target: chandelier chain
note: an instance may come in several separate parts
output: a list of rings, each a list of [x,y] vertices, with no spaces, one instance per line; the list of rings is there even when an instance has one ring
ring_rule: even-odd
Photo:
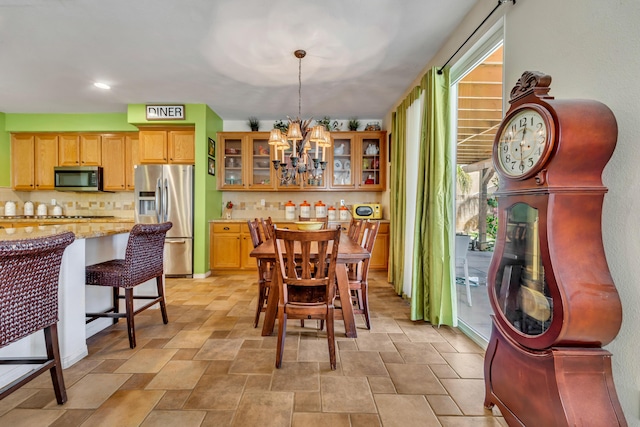
[[[298,107],[298,118],[299,118],[303,117],[301,115],[301,68],[302,58],[299,58],[299,86],[298,95],[299,100]]]

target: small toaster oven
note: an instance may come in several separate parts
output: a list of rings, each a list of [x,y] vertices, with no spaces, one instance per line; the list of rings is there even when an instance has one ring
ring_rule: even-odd
[[[353,218],[364,219],[382,219],[382,209],[380,203],[360,203],[358,204],[353,204],[352,209],[352,214]]]

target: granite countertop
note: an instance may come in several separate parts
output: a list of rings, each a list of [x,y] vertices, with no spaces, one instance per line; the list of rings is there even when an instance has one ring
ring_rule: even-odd
[[[49,236],[69,231],[73,232],[77,239],[81,239],[92,238],[124,233],[128,233],[134,225],[133,221],[129,222],[84,222],[80,223],[76,221],[75,223],[70,223],[64,224],[9,228],[0,229],[0,240],[19,240]]]
[[[246,224],[247,220],[252,220],[255,218],[234,218],[230,219],[217,219],[209,220],[209,223],[228,223],[232,224],[237,223],[242,223]],[[288,220],[281,218],[273,218],[272,216],[272,221],[277,224],[280,223],[290,223],[288,224],[299,222],[295,220]],[[350,219],[345,221],[337,220],[329,220],[329,223],[346,223],[346,224],[350,223]],[[380,219],[377,221],[384,222],[389,222],[389,219]],[[312,220],[316,220],[313,217]]]
[[[13,224],[27,223],[30,224],[61,224],[84,223],[96,222],[105,223],[134,223],[134,218],[109,217],[79,217],[81,218],[65,217],[58,218],[52,217],[40,217],[36,216],[28,217],[18,216],[14,217],[8,216],[0,216],[0,225],[8,223]]]

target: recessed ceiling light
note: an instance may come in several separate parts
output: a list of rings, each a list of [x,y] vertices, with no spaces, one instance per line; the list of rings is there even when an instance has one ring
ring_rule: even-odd
[[[95,82],[94,85],[94,86],[98,88],[107,90],[112,88],[110,86],[104,83],[99,82]]]

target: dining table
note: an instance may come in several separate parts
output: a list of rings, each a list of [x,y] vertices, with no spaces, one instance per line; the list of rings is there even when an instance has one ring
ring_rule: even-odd
[[[336,269],[337,294],[341,301],[341,310],[335,310],[336,315],[342,314],[342,318],[344,322],[346,336],[350,338],[356,338],[357,334],[349,287],[349,282],[347,266],[351,264],[355,264],[368,258],[371,256],[369,252],[358,244],[350,239],[347,233],[341,233],[338,251]],[[264,321],[262,331],[262,336],[268,336],[272,334],[277,316],[280,283],[278,274],[274,271],[272,281],[272,285],[269,291]],[[275,248],[273,239],[267,239],[252,250],[249,256],[254,257],[266,262],[275,263]]]

